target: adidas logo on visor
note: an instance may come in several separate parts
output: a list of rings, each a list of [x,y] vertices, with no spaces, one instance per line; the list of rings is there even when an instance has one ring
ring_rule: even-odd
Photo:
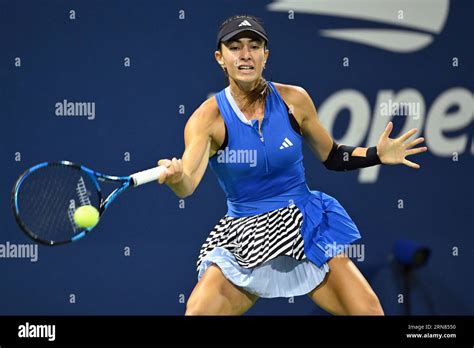
[[[239,25],[239,27],[244,26],[253,26],[246,20],[242,21]]]

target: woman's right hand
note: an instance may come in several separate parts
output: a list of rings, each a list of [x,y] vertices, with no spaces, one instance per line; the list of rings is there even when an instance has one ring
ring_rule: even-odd
[[[160,159],[158,162],[158,166],[162,165],[168,169],[160,176],[158,180],[159,184],[163,184],[172,185],[177,183],[181,181],[184,175],[183,170],[182,159],[177,160],[174,156],[172,160],[166,159]]]

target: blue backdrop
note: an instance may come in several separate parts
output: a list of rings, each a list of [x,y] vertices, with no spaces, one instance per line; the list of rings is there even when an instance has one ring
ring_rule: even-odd
[[[15,224],[10,206],[10,191],[18,175],[28,167],[43,161],[68,159],[108,174],[124,175],[153,166],[159,158],[180,157],[184,148],[182,131],[189,116],[211,94],[225,88],[223,76],[213,56],[216,32],[221,21],[234,14],[249,13],[262,18],[270,37],[270,54],[265,76],[272,81],[303,86],[312,95],[321,119],[336,140],[355,146],[373,146],[390,118],[395,122],[393,137],[414,126],[425,139],[430,152],[411,158],[422,166],[418,171],[402,166],[387,166],[346,173],[328,172],[306,148],[305,164],[309,186],[338,198],[363,234],[364,258],[355,262],[375,289],[387,314],[404,314],[402,277],[392,263],[391,250],[396,239],[410,239],[421,243],[433,250],[427,266],[414,273],[412,296],[414,314],[473,314],[473,180],[474,128],[472,17],[473,1],[372,0],[320,1],[204,1],[0,1],[0,92],[2,184],[0,188],[0,247],[32,243]],[[60,247],[38,247],[37,261],[0,253],[0,314],[151,314],[180,315],[197,280],[195,265],[200,247],[215,223],[226,211],[225,198],[212,171],[208,170],[194,195],[181,202],[167,187],[151,184],[126,193],[112,205],[94,232],[79,242]],[[248,314],[324,314],[305,296],[289,299],[259,300]],[[65,101],[95,103],[95,115],[76,117],[58,116],[56,104]],[[389,102],[412,102],[415,108],[411,116],[383,113]]]

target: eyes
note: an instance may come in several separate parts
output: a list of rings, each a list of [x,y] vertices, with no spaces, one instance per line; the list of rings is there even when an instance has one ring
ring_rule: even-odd
[[[241,48],[241,46],[236,44],[232,44],[229,48],[229,50],[234,52],[240,50]],[[257,43],[253,44],[251,44],[250,47],[251,50],[257,50],[261,48],[261,45]]]

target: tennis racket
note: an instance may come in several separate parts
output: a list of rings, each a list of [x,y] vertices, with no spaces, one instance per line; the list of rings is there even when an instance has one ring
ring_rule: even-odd
[[[165,166],[160,166],[133,174],[129,176],[113,176],[100,173],[83,166],[67,161],[41,163],[25,171],[17,180],[12,191],[12,207],[15,218],[19,226],[30,238],[39,243],[51,246],[64,244],[81,239],[94,228],[81,228],[74,221],[74,211],[81,206],[90,205],[96,208],[101,216],[115,199],[129,188],[136,187],[149,182],[157,180],[166,170]],[[105,199],[102,194],[101,183],[114,183],[119,185]]]

